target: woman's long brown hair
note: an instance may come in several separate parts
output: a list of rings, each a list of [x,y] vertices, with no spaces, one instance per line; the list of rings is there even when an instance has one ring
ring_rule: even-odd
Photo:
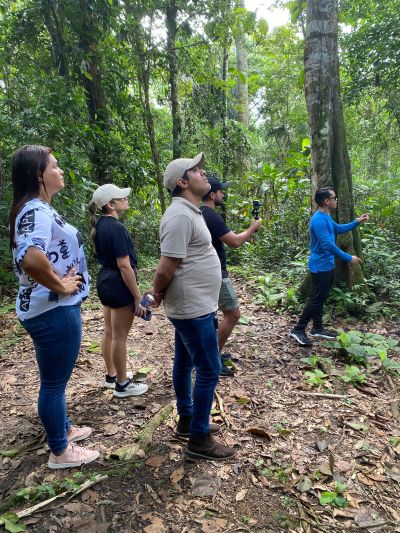
[[[47,147],[39,145],[25,145],[15,151],[12,160],[12,171],[13,201],[9,218],[10,240],[10,247],[14,249],[16,245],[15,236],[15,222],[18,214],[26,202],[40,195],[40,187],[39,178],[42,177],[47,165],[51,149]]]

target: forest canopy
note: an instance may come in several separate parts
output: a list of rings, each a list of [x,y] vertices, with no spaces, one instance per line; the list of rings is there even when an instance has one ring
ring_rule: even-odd
[[[250,222],[253,199],[261,201],[264,226],[253,243],[230,253],[229,261],[251,274],[262,272],[265,303],[295,310],[299,307],[295,289],[305,275],[312,187],[309,120],[304,93],[305,1],[279,2],[291,10],[292,22],[270,31],[267,20],[246,9],[242,1],[213,0],[140,2],[113,0],[0,0],[0,113],[1,247],[0,274],[2,293],[13,291],[14,280],[8,243],[8,215],[11,201],[10,160],[13,151],[22,144],[37,143],[51,146],[65,172],[66,187],[55,201],[57,208],[80,228],[90,248],[86,206],[96,185],[110,181],[132,188],[131,208],[125,220],[136,241],[142,266],[158,256],[158,222],[169,199],[162,186],[163,169],[173,157],[192,157],[202,150],[206,155],[206,170],[232,182],[225,207],[230,227],[238,230]],[[399,288],[398,235],[400,224],[400,157],[397,140],[400,126],[399,49],[400,17],[396,1],[344,0],[339,5],[338,53],[342,104],[351,169],[355,213],[370,212],[371,220],[361,233],[367,290],[348,301],[346,286],[336,290],[337,310],[368,314],[396,314],[400,308]]]

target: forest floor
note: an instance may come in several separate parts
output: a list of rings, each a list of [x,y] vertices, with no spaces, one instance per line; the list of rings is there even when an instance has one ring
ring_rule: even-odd
[[[150,389],[144,397],[115,399],[110,390],[102,388],[103,367],[99,344],[103,328],[100,304],[93,298],[83,308],[83,340],[80,358],[68,387],[68,407],[73,424],[89,425],[95,430],[85,444],[101,451],[101,459],[79,470],[53,471],[46,467],[48,455],[36,407],[39,379],[31,341],[18,324],[12,311],[1,315],[0,439],[0,514],[28,509],[21,521],[32,532],[97,532],[198,533],[253,531],[333,532],[357,530],[391,532],[400,531],[400,451],[399,380],[375,365],[368,370],[366,383],[358,386],[344,383],[337,377],[344,372],[345,363],[334,348],[316,342],[312,348],[300,348],[287,335],[293,317],[275,314],[251,302],[252,282],[235,280],[244,322],[235,328],[226,349],[239,359],[235,378],[223,378],[218,385],[213,420],[224,425],[222,439],[238,451],[231,463],[187,462],[184,455],[185,445],[174,437],[176,411],[172,412],[155,430],[151,448],[126,464],[111,458],[109,454],[125,444],[134,443],[137,433],[174,398],[171,377],[173,353],[173,328],[166,319],[161,308],[154,311],[150,322],[135,319],[129,338],[129,369],[146,373]],[[356,329],[378,333],[399,340],[399,324],[386,322],[340,326],[345,330]],[[305,372],[311,370],[301,359],[319,353],[319,367],[327,376],[318,388],[307,384]],[[7,515],[9,531],[19,531],[15,515]],[[42,508],[31,508],[57,495]]]

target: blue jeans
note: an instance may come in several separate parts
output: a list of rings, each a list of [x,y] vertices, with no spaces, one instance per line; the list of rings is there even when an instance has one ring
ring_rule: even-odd
[[[38,405],[38,413],[46,432],[49,447],[53,453],[58,454],[62,453],[68,445],[67,434],[70,424],[67,414],[65,394],[66,387],[76,362],[80,350],[82,327],[80,305],[59,306],[36,317],[20,322],[32,338],[35,348],[40,374],[40,387]]]
[[[221,369],[221,361],[218,347],[216,314],[214,312],[194,319],[170,319],[175,328],[175,354],[173,370],[173,381],[177,403],[177,409],[179,416],[191,416],[190,436],[198,439],[209,433],[209,418],[213,400],[215,388],[218,382]],[[192,371],[194,367],[196,374],[194,389],[192,394]]]

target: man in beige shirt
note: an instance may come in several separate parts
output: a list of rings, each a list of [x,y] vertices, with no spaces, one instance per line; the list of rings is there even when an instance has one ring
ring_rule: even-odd
[[[189,459],[225,460],[235,455],[235,450],[214,440],[212,435],[221,431],[218,424],[210,424],[209,418],[215,390],[221,369],[220,353],[218,349],[216,313],[221,282],[221,271],[220,262],[211,242],[211,237],[199,208],[201,199],[210,189],[203,166],[205,156],[201,153],[192,159],[176,159],[167,166],[164,176],[164,186],[171,192],[172,202],[162,218],[160,225],[161,256],[154,280],[153,289],[156,306],[163,300],[166,315],[175,327],[175,353],[173,373],[173,382],[176,396],[179,419],[176,435],[182,438],[189,437],[187,455]],[[196,371],[195,384],[192,392],[192,370]]]

